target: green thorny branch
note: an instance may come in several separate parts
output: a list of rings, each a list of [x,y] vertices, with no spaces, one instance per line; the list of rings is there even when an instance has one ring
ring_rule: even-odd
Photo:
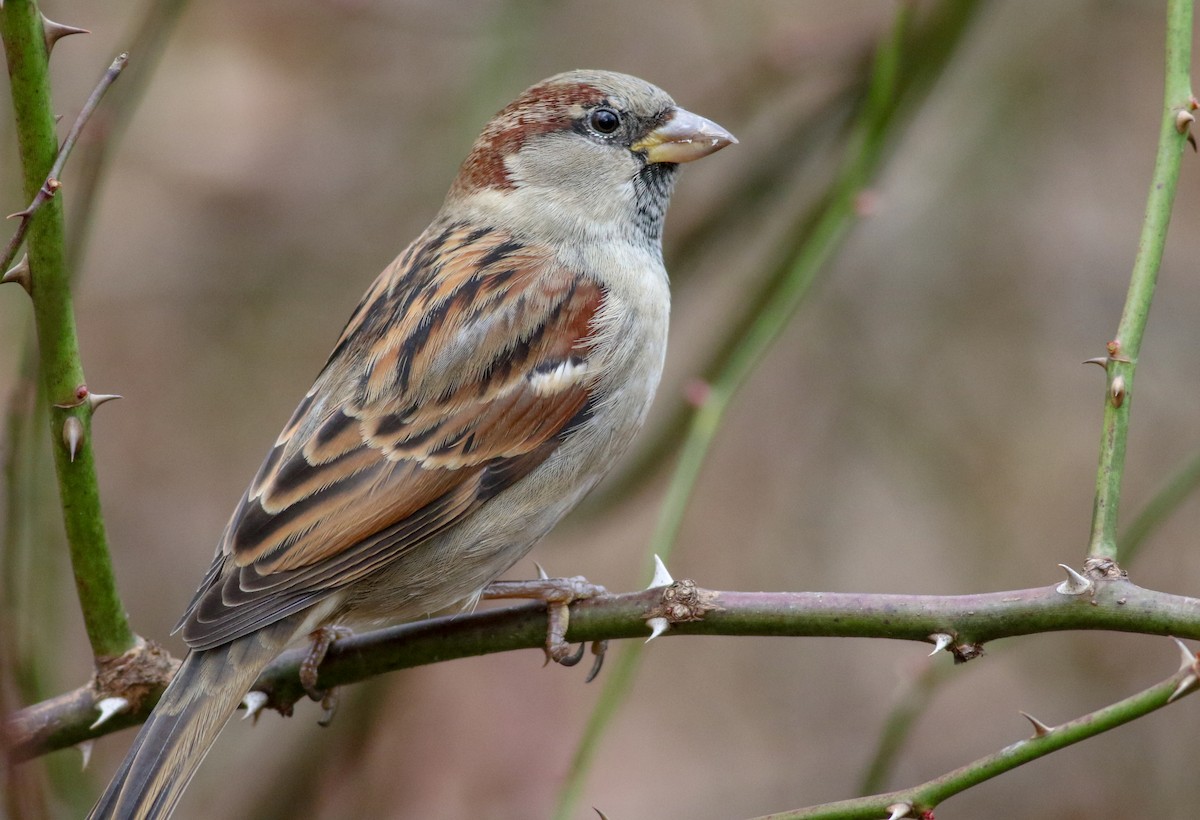
[[[90,392],[83,374],[70,291],[64,239],[64,225],[59,176],[66,157],[92,109],[124,65],[124,55],[115,61],[83,110],[70,136],[59,151],[49,83],[48,64],[55,33],[31,0],[8,0],[0,11],[0,31],[8,63],[26,201],[31,205],[19,213],[22,233],[27,231],[28,253],[4,278],[22,283],[32,298],[39,353],[40,388],[49,404],[53,452],[75,581],[89,640],[96,658],[117,657],[137,643],[117,590],[103,522],[90,436],[93,410],[108,397]],[[19,234],[9,248],[15,255]]]

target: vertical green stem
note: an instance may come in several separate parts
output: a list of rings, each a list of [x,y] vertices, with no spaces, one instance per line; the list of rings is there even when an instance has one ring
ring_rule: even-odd
[[[1089,550],[1089,557],[1117,557],[1117,521],[1135,373],[1147,319],[1160,267],[1175,196],[1183,152],[1187,145],[1186,130],[1180,128],[1177,119],[1182,113],[1191,114],[1192,102],[1189,74],[1191,51],[1193,7],[1192,0],[1168,0],[1167,20],[1164,103],[1155,163],[1143,224],[1126,300],[1115,338],[1108,344],[1106,396]]]
[[[65,258],[62,201],[56,196],[33,214],[27,240],[33,305],[39,349],[41,387],[50,405],[50,424],[55,464],[74,575],[89,640],[96,657],[117,656],[134,645],[136,638],[129,625],[116,586],[104,528],[90,438],[91,434],[91,404],[80,400],[85,383],[80,357]],[[48,74],[48,56],[39,10],[33,0],[7,0],[0,14],[0,33],[6,52],[23,174],[25,203],[33,200],[54,162],[58,148]],[[65,442],[64,427],[78,423],[81,434],[73,456]]]

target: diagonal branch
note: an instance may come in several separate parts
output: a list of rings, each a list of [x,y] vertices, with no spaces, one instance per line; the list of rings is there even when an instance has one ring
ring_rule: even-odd
[[[918,786],[909,789],[770,815],[756,820],[872,820],[883,817],[904,818],[932,818],[934,808],[947,799],[983,782],[1050,753],[1098,735],[1155,711],[1194,691],[1198,673],[1196,656],[1185,648],[1187,657],[1183,666],[1171,677],[1135,695],[1058,726],[1050,727],[1026,715],[1035,728],[1032,736]]]
[[[58,152],[54,163],[30,204],[23,210],[10,215],[9,218],[20,218],[20,224],[0,260],[0,270],[7,270],[24,240],[33,216],[37,210],[54,196],[61,185],[59,178],[70,154],[100,101],[124,68],[128,60],[128,54],[122,53],[116,58],[102,77],[80,111],[71,129]]]

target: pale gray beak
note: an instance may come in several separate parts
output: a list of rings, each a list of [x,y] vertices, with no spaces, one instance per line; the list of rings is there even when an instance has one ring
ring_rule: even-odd
[[[676,108],[669,120],[652,131],[631,146],[632,150],[644,152],[650,163],[685,163],[704,157],[728,145],[737,143],[737,139],[718,124],[681,108]]]

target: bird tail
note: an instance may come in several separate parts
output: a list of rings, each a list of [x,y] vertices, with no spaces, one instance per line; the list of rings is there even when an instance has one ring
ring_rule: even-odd
[[[216,648],[190,652],[134,741],[131,749],[102,796],[88,816],[89,820],[159,820],[170,816],[187,785],[227,721],[265,666],[292,640],[297,624],[293,618],[288,618]]]

